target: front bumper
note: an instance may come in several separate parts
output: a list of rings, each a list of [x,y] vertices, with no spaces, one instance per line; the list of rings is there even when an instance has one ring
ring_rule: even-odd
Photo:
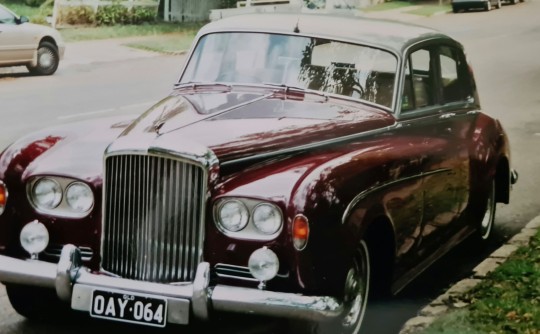
[[[311,296],[221,285],[209,286],[210,266],[205,262],[199,264],[193,283],[175,285],[136,281],[92,273],[82,265],[80,252],[74,245],[65,245],[58,264],[32,260],[22,260],[0,255],[0,282],[36,286],[55,289],[60,299],[71,303],[72,309],[89,312],[91,308],[93,289],[100,289],[130,293],[139,293],[166,298],[168,303],[167,323],[188,324],[190,314],[201,320],[207,320],[212,311],[223,311],[319,321],[340,317],[344,311],[342,303],[334,297],[320,296]]]

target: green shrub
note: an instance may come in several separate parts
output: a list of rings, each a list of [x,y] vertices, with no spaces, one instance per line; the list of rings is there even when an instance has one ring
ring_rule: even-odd
[[[223,8],[236,8],[237,6],[236,4],[238,0],[221,0],[220,7]]]
[[[46,0],[46,1],[42,3],[42,4],[39,8],[39,15],[42,16],[52,16],[53,12],[54,2],[54,0]]]
[[[58,22],[65,23],[73,25],[80,25],[93,24],[95,20],[95,16],[93,8],[89,6],[68,6],[60,8],[58,15]]]
[[[36,24],[45,25],[49,25],[49,24],[46,19],[46,16],[38,15],[34,16],[33,15],[30,19],[30,22]]]
[[[117,2],[110,5],[98,7],[95,21],[97,25],[105,25],[128,24],[139,24],[152,22],[156,22],[156,12],[154,7],[134,7],[129,9]]]
[[[154,22],[156,21],[156,13],[155,8],[141,7],[133,7],[130,12],[130,23],[134,24],[138,24]]]
[[[96,21],[97,25],[111,25],[129,23],[130,19],[130,14],[128,9],[124,6],[117,2],[110,5],[102,6],[98,7],[96,14]]]
[[[42,5],[45,1],[46,0],[24,0],[24,2],[27,6],[34,7],[38,7]]]

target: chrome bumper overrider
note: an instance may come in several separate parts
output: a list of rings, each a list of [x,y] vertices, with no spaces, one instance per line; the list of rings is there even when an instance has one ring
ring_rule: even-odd
[[[212,310],[274,316],[288,318],[323,320],[341,316],[344,307],[337,298],[322,296],[311,296],[221,285],[209,286],[210,266],[204,261],[198,266],[194,282],[176,285],[145,282],[94,274],[82,265],[80,252],[74,245],[65,245],[59,263],[55,264],[33,260],[22,260],[0,255],[0,281],[6,283],[14,283],[55,289],[59,298],[71,304],[72,309],[90,312],[93,289],[101,289],[153,295],[168,299],[168,314],[167,318],[169,323],[188,324],[190,312],[198,319],[206,320]]]

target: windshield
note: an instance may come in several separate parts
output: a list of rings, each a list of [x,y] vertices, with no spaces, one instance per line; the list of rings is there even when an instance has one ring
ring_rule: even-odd
[[[397,64],[397,58],[388,52],[375,48],[317,38],[261,33],[235,33],[212,33],[201,38],[186,69],[180,83],[201,82],[205,83],[214,82],[246,84],[246,83],[282,85],[353,97],[385,106],[391,108]]]

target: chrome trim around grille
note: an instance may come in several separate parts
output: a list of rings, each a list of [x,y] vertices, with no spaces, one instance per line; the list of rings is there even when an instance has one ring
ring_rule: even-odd
[[[102,248],[102,268],[106,271],[125,278],[145,281],[165,283],[193,281],[197,267],[202,260],[203,251],[205,206],[207,195],[208,171],[199,162],[162,154],[138,152],[130,154],[109,154],[105,160],[103,233]]]
[[[60,258],[62,250],[64,246],[65,245],[58,245],[52,244],[54,245],[49,245],[44,251],[43,253],[44,255],[56,258]],[[81,260],[84,261],[90,261],[94,254],[92,248],[88,247],[84,247],[78,246],[79,252],[80,250]]]
[[[214,268],[216,275],[221,278],[229,278],[248,281],[253,282],[259,282],[251,273],[248,267],[239,266],[219,263],[214,266]]]

